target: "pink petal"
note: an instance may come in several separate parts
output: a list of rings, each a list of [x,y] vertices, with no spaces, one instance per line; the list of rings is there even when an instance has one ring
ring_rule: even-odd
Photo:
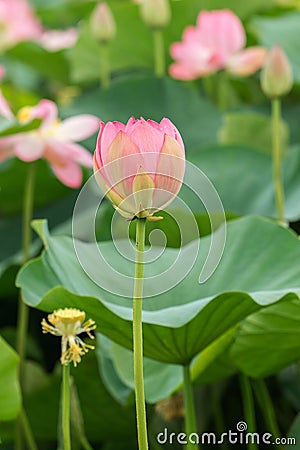
[[[163,147],[158,161],[157,170],[155,177],[155,185],[156,189],[154,194],[153,201],[155,207],[161,208],[171,202],[174,197],[179,191],[181,187],[184,175],[185,167],[185,158],[180,145],[176,140],[166,134]]]
[[[131,129],[129,133],[128,133],[133,142],[138,146],[140,153],[150,152],[160,153],[164,140],[164,136],[162,132],[156,129],[149,124],[143,119],[140,119]]]
[[[101,130],[101,140],[98,139],[97,145],[98,151],[100,150],[101,160],[103,164],[110,162],[110,158],[108,156],[108,152],[109,148],[119,131],[124,130],[125,130],[125,125],[119,122],[108,122]]]
[[[155,154],[159,155],[163,145],[164,139],[164,133],[156,129],[150,125],[143,119],[142,119],[133,126],[131,130],[130,137],[135,144],[143,155],[144,162],[143,165],[143,170],[151,175],[155,174],[157,165],[157,159],[155,158]]]
[[[0,66],[0,79],[1,81],[4,77],[5,72],[5,68],[1,65]]]
[[[166,134],[174,138],[179,144],[182,150],[182,154],[184,157],[185,151],[184,144],[181,136],[178,130],[172,122],[167,118],[163,118],[160,123],[160,129]]]
[[[231,73],[235,75],[242,76],[247,76],[252,74],[262,67],[265,61],[267,55],[267,51],[265,48],[256,46],[258,47],[250,47],[235,54],[231,56],[227,64],[227,70]]]
[[[98,130],[99,126],[99,120],[96,116],[85,114],[87,115],[80,115],[68,118],[61,122],[55,129],[55,138],[67,141],[80,141],[92,135]]]
[[[78,38],[78,31],[74,28],[70,28],[66,30],[50,30],[44,31],[41,37],[36,41],[39,43],[47,50],[50,52],[55,52],[63,49],[70,48],[74,46]]]
[[[23,161],[28,162],[36,160],[42,157],[45,149],[43,140],[36,135],[32,133],[24,133],[21,137],[19,134],[19,138],[15,146],[15,155]]]
[[[90,168],[93,167],[93,158],[90,152],[80,145],[75,143],[57,141],[54,139],[48,139],[45,154],[45,158],[49,160],[53,165],[60,164],[64,164],[68,160],[74,161],[79,164]]]
[[[56,104],[52,101],[47,99],[42,99],[36,106],[31,109],[31,113],[30,119],[38,118],[43,119],[42,126],[41,124],[41,129],[44,129],[50,127],[54,124],[57,119],[58,115],[58,112]]]
[[[246,40],[245,32],[242,24],[240,20],[232,11],[224,9],[225,10],[208,11],[204,11],[199,14],[197,22],[197,26],[201,35],[201,44],[214,50],[220,57],[224,59],[224,63],[229,55],[238,51],[245,46]]]
[[[0,138],[0,163],[9,158],[13,157],[14,155],[14,146],[16,141],[14,136],[10,136],[8,137]]]
[[[195,71],[195,69],[187,66],[188,65],[177,63],[172,63],[169,68],[169,72],[170,76],[176,79],[186,81],[193,80],[201,76],[201,72],[199,71]],[[208,73],[202,73],[202,75],[206,74]]]
[[[12,112],[8,103],[4,97],[1,90],[0,91],[0,115],[5,118],[10,120],[14,118],[14,116]]]
[[[144,160],[137,146],[125,132],[119,131],[108,150],[107,155],[107,162],[103,167],[103,171],[110,187],[114,187],[117,192],[124,198],[132,193],[132,185],[133,179],[140,167],[144,166]]]
[[[82,172],[79,166],[73,161],[69,160],[63,165],[55,165],[51,164],[52,169],[57,178],[64,184],[69,187],[72,188],[79,188],[82,182]]]

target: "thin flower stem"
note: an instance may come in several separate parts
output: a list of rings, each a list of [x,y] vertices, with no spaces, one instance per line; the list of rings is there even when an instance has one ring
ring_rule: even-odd
[[[166,69],[165,54],[164,42],[163,31],[159,29],[155,29],[152,31],[153,35],[154,55],[154,61],[155,65],[154,67],[155,71],[155,75],[160,78],[162,78],[165,74]]]
[[[32,218],[33,210],[34,191],[35,173],[35,164],[31,162],[28,166],[28,171],[25,184],[23,206],[23,241],[22,245],[23,257],[23,264],[28,260],[30,255],[31,233],[30,223]],[[29,313],[29,309],[20,296],[19,299],[18,322],[17,327],[17,351],[19,355],[19,375],[21,386],[23,382],[24,369],[24,365],[26,350],[27,333]]]
[[[20,419],[24,433],[25,439],[29,450],[38,450],[30,425],[28,418],[23,408],[22,407],[20,414]]]
[[[284,211],[284,194],[283,183],[281,173],[281,158],[282,154],[281,147],[281,102],[279,98],[274,98],[272,101],[272,144],[273,166],[273,179],[275,191],[275,198],[277,210],[277,214],[279,222],[283,223],[285,222]]]
[[[33,213],[35,174],[35,163],[29,163],[28,166],[27,176],[25,182],[23,202],[23,217],[22,238],[22,242],[23,264],[30,258],[31,231],[30,224]],[[16,346],[19,357],[19,380],[21,388],[23,391],[24,379],[24,369],[26,353],[28,324],[29,318],[29,309],[23,301],[21,294],[19,294],[17,329]],[[27,432],[24,428],[25,423],[20,414],[17,423],[16,431],[15,448],[17,450],[22,450],[23,446],[22,431]],[[27,420],[27,428],[30,428],[29,422]],[[34,435],[31,432],[32,440]]]
[[[101,86],[103,90],[108,90],[110,86],[110,64],[109,43],[105,42],[101,42],[100,45],[100,58],[101,56],[100,64],[101,62],[100,70],[101,68],[100,74],[100,78]]]
[[[86,438],[85,437],[81,437],[83,438],[80,438],[80,442],[81,446],[84,450],[93,450],[92,446],[90,444]]]
[[[189,437],[192,433],[196,433],[197,428],[196,423],[196,418],[194,402],[193,395],[193,390],[190,373],[190,369],[188,364],[183,366],[183,392],[184,396],[185,416],[185,433],[187,437],[187,443],[185,447],[188,450],[192,449],[194,450],[198,450],[199,446],[190,442]]]
[[[264,416],[265,422],[270,432],[273,436],[273,438],[280,437],[281,434],[276,420],[276,417],[272,401],[265,382],[264,379],[257,379],[253,381],[253,385],[255,393],[261,408],[261,410]],[[278,444],[276,448],[284,449],[284,446]]]
[[[145,237],[146,219],[143,218],[136,221],[136,251],[135,274],[134,288],[133,305],[133,341],[134,363],[135,400],[136,404],[137,429],[139,450],[147,450],[148,448],[147,428],[144,387],[143,364],[143,343],[142,320],[142,302],[143,294],[144,272],[144,255]]]
[[[240,385],[242,396],[244,415],[245,421],[247,425],[247,432],[254,433],[256,432],[256,428],[255,411],[253,397],[249,378],[246,375],[242,374],[240,376]],[[250,440],[247,445],[248,450],[258,450],[258,445]],[[244,431],[243,429],[239,431]]]
[[[70,365],[68,364],[66,365],[62,365],[62,370],[63,374],[62,378],[62,430],[63,436],[64,450],[71,450],[70,426]]]

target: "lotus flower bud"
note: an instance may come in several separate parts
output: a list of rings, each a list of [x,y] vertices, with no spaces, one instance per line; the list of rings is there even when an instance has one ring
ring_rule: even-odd
[[[293,85],[293,75],[291,66],[289,61],[285,53],[279,45],[275,45],[270,51],[266,59],[266,61],[261,74],[261,86],[263,91],[266,96],[273,98],[282,96],[288,94],[291,89]]]
[[[111,10],[107,4],[101,1],[95,8],[91,16],[90,26],[93,34],[96,39],[103,43],[111,42],[114,38],[116,33],[116,26],[114,18],[112,14]]]
[[[170,21],[171,16],[171,12],[169,2],[169,0],[142,0],[141,5],[141,14],[142,18],[148,27],[158,29],[165,28]]]
[[[169,119],[164,118],[160,123],[142,119],[137,120],[132,117],[126,125],[119,122],[100,123],[100,130],[94,155],[94,168],[96,180],[102,190],[107,196],[121,215],[129,220],[136,218],[146,218],[150,220],[159,220],[153,214],[168,205],[175,197],[181,188],[185,167],[185,153],[182,139],[178,131]]]

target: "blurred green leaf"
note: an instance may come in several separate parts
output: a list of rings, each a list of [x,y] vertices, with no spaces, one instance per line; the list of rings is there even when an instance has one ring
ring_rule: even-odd
[[[226,0],[226,3],[224,5],[224,0],[199,0],[199,9],[204,10],[226,9],[230,9],[243,19],[247,17],[260,12],[264,12],[270,9],[276,5],[276,0],[265,0],[263,3],[259,0],[245,0],[241,2],[237,2],[236,0]]]
[[[15,352],[0,336],[0,352],[1,356],[0,361],[0,420],[6,421],[14,419],[18,415],[21,405],[21,394],[18,379],[18,364],[19,360],[17,355]]]
[[[294,362],[299,360],[300,356],[300,342],[299,338],[300,330],[300,302],[298,298],[284,304],[279,304],[273,305],[269,308],[252,315],[243,322],[231,350],[231,354],[234,362],[240,370],[244,371],[248,375],[255,377],[264,377],[274,373]]]
[[[69,83],[69,65],[64,51],[53,52],[49,52],[34,42],[23,42],[6,52],[7,56],[11,58],[25,63],[45,77],[51,79],[65,83]]]
[[[177,365],[167,364],[147,358],[144,358],[144,371],[145,393],[146,402],[155,403],[160,400],[169,397],[182,381],[183,375],[183,371],[181,367]],[[111,351],[113,363],[116,370],[123,382],[132,389],[134,389],[133,356],[133,352],[115,343],[112,343]]]
[[[192,379],[202,383],[213,382],[227,377],[235,372],[235,368],[229,358],[228,351],[233,341],[237,331],[237,327],[229,330],[220,337],[214,341],[198,355],[194,358],[191,368],[191,373]],[[221,364],[224,360],[225,364]]]
[[[219,146],[217,147],[210,147],[197,152],[195,151],[189,154],[189,160],[202,170],[214,185],[222,201],[225,211],[238,215],[257,214],[273,217],[277,217],[274,192],[272,170],[272,159],[270,155],[265,154],[250,147],[234,146]],[[282,160],[282,174],[284,182],[285,196],[285,217],[292,222],[300,218],[300,150],[298,145],[288,149]],[[199,200],[183,185],[180,195],[194,213],[198,212],[202,209]]]
[[[223,124],[219,132],[219,140],[221,144],[228,145],[252,146],[250,147],[268,154],[272,153],[272,123],[270,117],[254,112],[236,112],[232,113],[228,113],[224,115]],[[289,130],[286,122],[281,122],[281,150],[283,155],[286,152],[289,139]]]
[[[102,380],[108,391],[118,402],[122,404],[126,404],[132,392],[132,387],[128,387],[124,382],[119,376],[117,372],[112,359],[111,348],[112,342],[104,336],[97,332],[97,338],[96,355],[101,376]]]
[[[299,59],[300,47],[300,41],[298,38],[298,33],[300,25],[300,12],[290,12],[276,17],[255,17],[251,22],[251,29],[256,33],[261,44],[269,48],[276,44],[280,44],[283,49],[286,53],[292,65],[296,83],[300,81],[300,63]]]
[[[78,114],[83,112],[93,114],[101,118],[104,122],[116,120],[126,122],[131,116],[149,118],[159,121],[164,117],[169,118],[176,126],[182,135],[188,154],[190,149],[217,142],[216,134],[221,124],[221,115],[217,108],[207,99],[197,94],[191,86],[168,78],[160,79],[138,75],[114,82],[110,90],[103,92],[98,89],[93,89],[77,98],[71,106],[65,109],[64,115]]]

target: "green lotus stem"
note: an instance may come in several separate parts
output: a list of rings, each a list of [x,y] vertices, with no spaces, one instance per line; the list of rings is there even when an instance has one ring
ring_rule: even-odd
[[[144,256],[145,238],[146,218],[138,218],[136,221],[136,250],[135,273],[134,287],[133,304],[133,341],[134,363],[135,400],[136,406],[137,429],[139,450],[148,450],[148,445],[146,414],[144,387],[143,362],[143,342],[142,319],[142,304],[143,294],[144,272]]]
[[[257,379],[253,381],[253,387],[262,411],[266,425],[267,425],[268,429],[275,439],[275,437],[280,437],[281,435],[276,419],[276,417],[272,401],[265,382],[264,379]],[[284,449],[284,445],[277,445],[275,448]]]
[[[62,430],[63,436],[64,450],[71,450],[70,426],[70,365],[69,364],[65,365],[62,365]]]
[[[281,158],[282,154],[281,147],[281,102],[279,98],[274,98],[271,103],[272,107],[272,146],[273,168],[273,179],[275,191],[275,199],[277,210],[278,221],[282,223],[286,222],[285,221],[284,212],[284,194],[283,183],[281,173]]]
[[[30,256],[31,230],[30,223],[32,218],[33,208],[35,173],[35,164],[33,163],[28,164],[28,169],[24,192],[23,209],[23,237],[22,241],[23,263],[27,262]],[[21,385],[22,387],[23,379],[24,365],[26,350],[27,333],[29,313],[29,309],[20,296],[19,301],[17,332],[17,351],[19,355],[19,376]]]
[[[153,29],[152,33],[153,33],[154,56],[154,64],[155,74],[158,78],[162,78],[165,75],[166,69],[165,53],[164,42],[163,31],[160,29]]]
[[[23,203],[22,251],[24,264],[30,257],[31,231],[30,223],[33,213],[35,174],[35,163],[29,163],[28,166],[27,176],[25,181]],[[19,296],[17,327],[16,346],[19,357],[19,380],[21,388],[23,391],[24,377],[24,368],[26,355],[27,337],[29,314],[29,309],[23,301],[21,294]],[[20,414],[17,424],[15,446],[16,450],[23,450],[22,433],[22,428],[26,434],[26,430],[24,428],[25,422]],[[27,428],[30,427],[28,420],[27,422]]]
[[[252,433],[256,433],[256,428],[255,411],[253,398],[251,386],[249,378],[246,375],[242,374],[240,376],[240,385],[242,396],[244,415],[245,421],[248,427],[246,432]],[[258,450],[258,445],[250,440],[247,444],[248,450]]]
[[[20,422],[21,422],[24,433],[25,439],[29,450],[38,450],[30,425],[28,418],[23,408],[22,407],[20,414]]]
[[[185,447],[188,450],[198,450],[199,446],[190,442],[189,438],[192,433],[196,433],[197,428],[196,423],[196,418],[194,402],[193,395],[193,390],[189,364],[183,366],[183,389],[185,412],[185,431],[187,443]]]
[[[211,396],[212,406],[214,418],[215,428],[218,435],[222,434],[226,428],[223,417],[222,410],[220,402],[220,398],[218,390],[218,386],[216,383],[212,383],[211,386]],[[222,443],[222,449],[224,450],[228,450],[229,446],[227,442],[225,441],[223,442]]]
[[[100,79],[101,85],[103,90],[108,90],[110,86],[110,54],[109,43],[105,42],[101,42],[100,44],[101,58],[100,63],[101,61],[100,72]]]

